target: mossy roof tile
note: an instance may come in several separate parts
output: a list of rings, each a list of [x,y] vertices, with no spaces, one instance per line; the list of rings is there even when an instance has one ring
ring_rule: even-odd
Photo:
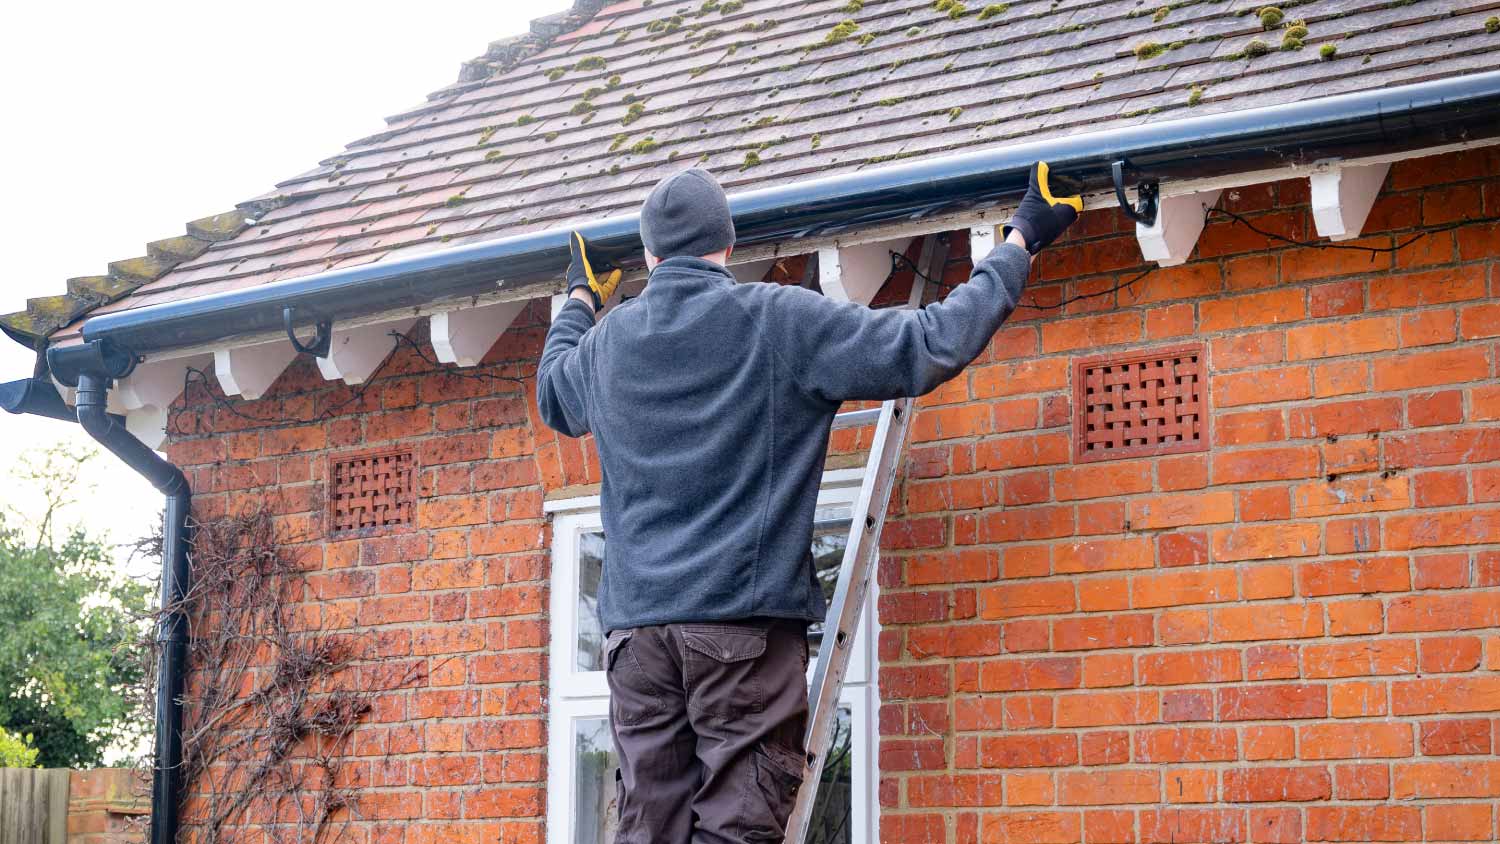
[[[1187,0],[1156,21],[1156,5],[1127,0],[1018,0],[1001,14],[981,21],[982,1],[957,20],[935,10],[931,0],[868,0],[857,13],[846,12],[847,0],[746,0],[726,13],[712,4],[576,1],[573,10],[536,22],[532,34],[498,40],[465,67],[459,81],[387,120],[386,128],[225,214],[188,224],[189,239],[162,241],[145,258],[116,264],[106,283],[70,286],[71,296],[113,311],[285,279],[405,252],[553,227],[635,208],[660,176],[697,162],[715,171],[731,192],[875,166],[891,156],[936,156],[987,145],[1271,104],[1500,67],[1500,39],[1483,31],[1491,0],[1312,0],[1287,11],[1310,29],[1305,48],[1246,59],[1239,54],[1253,37],[1279,48],[1279,28],[1266,31],[1240,0]],[[68,308],[0,319],[13,335],[43,329]],[[847,19],[858,24],[851,37],[829,40],[829,33]],[[1337,43],[1337,59],[1321,61],[1315,45]],[[1148,59],[1136,58],[1144,42],[1166,48]],[[1188,104],[1192,86],[1204,87],[1196,105]],[[749,152],[759,155],[760,166],[744,167]],[[643,153],[636,145],[649,136],[656,144]]]

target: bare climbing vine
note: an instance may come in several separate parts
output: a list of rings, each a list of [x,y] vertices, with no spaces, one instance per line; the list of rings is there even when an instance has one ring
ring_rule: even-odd
[[[267,840],[276,844],[330,844],[341,840],[354,813],[357,786],[343,773],[342,760],[358,725],[372,709],[374,695],[353,665],[359,640],[306,625],[297,605],[303,573],[289,555],[266,508],[195,524],[190,556],[192,588],[181,604],[162,611],[184,610],[190,620],[188,675],[184,694],[182,827],[196,844],[227,844]],[[408,669],[382,688],[401,687],[420,680],[418,669]],[[157,644],[153,638],[148,644],[154,673]]]

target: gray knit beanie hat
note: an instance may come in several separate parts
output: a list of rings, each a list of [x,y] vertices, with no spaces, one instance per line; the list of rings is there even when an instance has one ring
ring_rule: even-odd
[[[712,175],[703,169],[692,168],[666,178],[653,191],[644,203],[640,216],[642,240],[646,248],[659,260],[680,256],[698,257],[711,254],[733,246],[736,235],[726,195]]]

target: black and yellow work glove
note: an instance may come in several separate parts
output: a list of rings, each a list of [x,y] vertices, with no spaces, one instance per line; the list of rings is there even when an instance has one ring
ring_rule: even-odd
[[[591,261],[588,242],[581,233],[575,231],[570,234],[571,261],[567,271],[568,290],[570,294],[577,288],[587,288],[592,295],[596,313],[618,288],[623,273],[608,260],[594,256]]]
[[[1061,177],[1050,177],[1048,163],[1038,161],[1031,170],[1028,190],[1018,207],[1012,220],[1002,230],[1007,237],[1012,229],[1018,230],[1025,240],[1028,251],[1035,255],[1061,235],[1077,218],[1083,209],[1082,201],[1074,183]],[[1053,193],[1054,186],[1066,195],[1060,196]]]

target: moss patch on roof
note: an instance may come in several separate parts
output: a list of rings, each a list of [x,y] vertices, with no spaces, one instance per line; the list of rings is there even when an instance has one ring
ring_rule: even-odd
[[[530,35],[496,41],[482,57],[466,63],[458,81],[312,170],[241,206],[254,229],[231,228],[225,240],[160,242],[139,259],[115,263],[110,274],[70,284],[67,295],[111,309],[196,295],[205,284],[222,291],[397,254],[406,244],[440,239],[473,242],[635,208],[654,182],[693,160],[716,172],[730,192],[857,170],[867,165],[1068,134],[1183,114],[1213,97],[1215,108],[1235,108],[1240,97],[1266,106],[1296,100],[1310,90],[1358,90],[1482,67],[1486,55],[1500,57],[1500,39],[1487,32],[1492,0],[1454,0],[1442,16],[1396,16],[1382,3],[1326,15],[1301,2],[1265,6],[1164,0],[1097,4],[958,2],[954,0],[825,0],[755,5],[735,0],[657,0],[654,4],[575,0],[572,11],[537,20]],[[49,329],[73,308],[41,301],[14,324]],[[1281,47],[1275,57],[1227,67],[1222,62],[1265,55]]]

